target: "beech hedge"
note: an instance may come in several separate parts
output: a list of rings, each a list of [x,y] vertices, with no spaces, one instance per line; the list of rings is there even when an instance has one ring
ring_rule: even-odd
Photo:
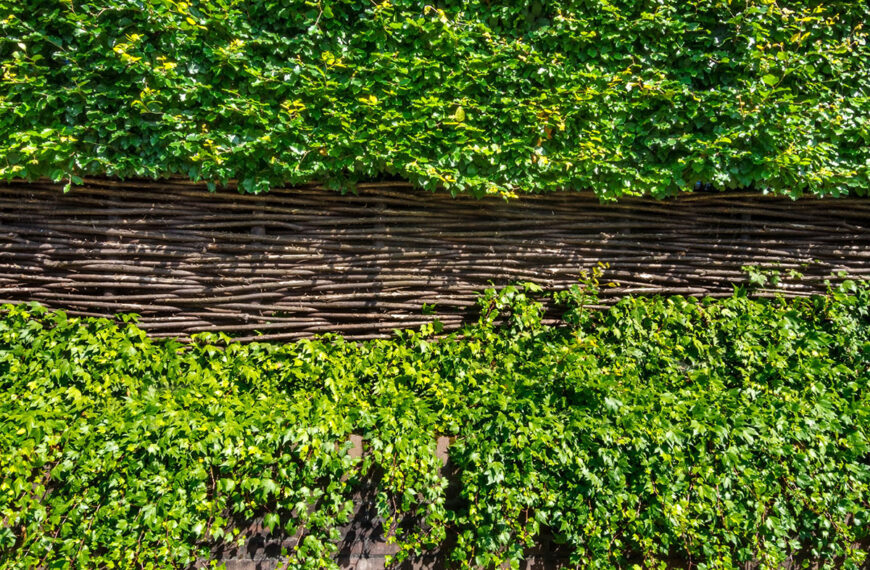
[[[50,0],[0,0],[0,179],[48,177],[77,184],[83,176],[156,177],[179,175],[220,185],[236,179],[243,191],[258,192],[275,185],[319,181],[346,189],[359,180],[402,178],[425,188],[482,194],[591,189],[604,199],[630,195],[667,196],[704,182],[720,189],[743,187],[792,195],[867,195],[870,163],[870,51],[867,41],[868,2],[799,0],[521,0],[507,3],[482,0],[437,2],[320,0],[104,0],[93,2]]]
[[[753,560],[761,568],[779,568],[784,561],[813,561],[826,568],[858,568],[866,556],[870,509],[870,286],[848,282],[828,295],[794,300],[755,300],[742,293],[718,301],[687,298],[628,298],[606,312],[587,311],[595,291],[584,285],[555,294],[566,310],[559,325],[543,325],[539,289],[528,284],[482,294],[479,320],[456,333],[440,336],[437,321],[419,331],[401,331],[392,339],[353,344],[333,335],[289,344],[235,343],[223,335],[202,335],[191,344],[151,340],[132,322],[74,318],[33,305],[3,306],[0,330],[0,560],[2,568],[174,568],[208,560],[214,547],[240,540],[239,529],[259,516],[274,535],[297,536],[299,544],[284,555],[292,568],[334,568],[339,528],[351,515],[353,491],[367,478],[376,477],[378,510],[389,538],[401,547],[394,561],[423,552],[447,548],[453,566],[467,568],[515,567],[544,529],[567,547],[577,565],[590,568],[653,567],[680,558],[696,569],[733,568]],[[444,502],[448,490],[434,446],[438,434],[454,436],[449,455],[458,475],[460,500]],[[368,452],[361,460],[348,454],[350,433],[364,436]]]

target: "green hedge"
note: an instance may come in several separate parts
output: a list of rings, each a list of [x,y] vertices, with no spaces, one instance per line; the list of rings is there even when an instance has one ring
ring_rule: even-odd
[[[387,340],[353,344],[335,336],[286,344],[237,344],[217,334],[190,344],[151,341],[133,324],[74,318],[34,306],[3,306],[0,338],[0,567],[174,568],[208,556],[209,547],[237,539],[238,526],[260,515],[274,532],[301,533],[300,547],[287,554],[293,568],[331,567],[340,525],[349,519],[353,491],[368,476],[379,473],[377,508],[404,555],[440,548],[447,536],[458,537],[449,554],[456,567],[490,568],[506,560],[514,565],[543,528],[550,529],[583,567],[612,568],[640,559],[648,568],[667,558],[689,560],[699,568],[732,568],[750,559],[775,569],[788,555],[819,560],[827,568],[856,568],[866,554],[853,546],[868,537],[870,506],[870,288],[847,282],[839,291],[811,299],[758,301],[740,294],[718,301],[680,298],[627,299],[605,312],[584,311],[590,292],[579,287],[556,295],[567,307],[560,326],[543,326],[535,287],[511,287],[481,296],[481,320],[458,333],[437,337],[437,324]],[[449,450],[460,480],[460,501],[448,504],[434,443],[438,433],[457,437]],[[370,453],[361,460],[348,455],[348,435],[364,435]]]
[[[858,1],[688,0],[550,0],[442,2],[316,0],[104,1],[0,0],[0,179],[45,176],[77,182],[85,175],[156,177],[174,174],[217,183],[237,178],[243,190],[257,192],[276,184],[321,181],[344,187],[356,180],[398,176],[424,187],[479,194],[590,188],[603,197],[646,194],[663,197],[707,181],[718,188],[751,187],[796,195],[806,192],[822,195],[867,194],[870,163],[870,52],[867,41],[870,4]]]

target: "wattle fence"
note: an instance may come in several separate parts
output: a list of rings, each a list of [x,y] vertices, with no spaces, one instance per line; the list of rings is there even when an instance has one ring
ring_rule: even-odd
[[[51,183],[8,183],[0,188],[0,302],[35,301],[79,315],[141,314],[140,325],[154,336],[185,336],[202,331],[224,331],[246,339],[287,340],[335,331],[356,339],[388,336],[393,329],[415,327],[433,320],[421,308],[434,305],[435,314],[450,329],[469,317],[477,293],[490,286],[530,280],[553,289],[574,284],[581,272],[605,263],[604,280],[618,285],[601,289],[603,305],[629,294],[729,295],[747,276],[745,265],[781,273],[780,292],[794,297],[823,291],[831,274],[870,277],[870,199],[792,200],[749,193],[693,193],[664,201],[628,199],[602,204],[590,193],[566,193],[521,197],[509,202],[420,192],[401,182],[360,185],[358,193],[345,195],[315,186],[277,190],[258,196],[227,190],[211,193],[201,185],[179,180],[155,182],[94,180],[67,193]],[[375,480],[357,493],[353,518],[342,530],[336,559],[343,568],[378,570],[395,548],[388,543],[374,507]],[[282,549],[293,549],[296,537],[269,534],[259,519],[242,524],[243,546],[212,552],[230,570],[265,570],[280,567]],[[546,535],[539,538],[522,568],[567,568],[567,552]],[[438,437],[435,446],[448,482],[448,501],[457,500],[457,478],[449,460],[449,439]],[[451,567],[446,550],[407,561],[401,568],[436,569]],[[364,442],[354,435],[354,454],[363,454]],[[669,568],[690,568],[685,560],[670,560]],[[792,560],[784,567],[801,567],[807,560]]]
[[[694,193],[667,200],[628,199],[602,204],[591,192],[532,195],[515,199],[454,197],[415,190],[403,183],[360,184],[357,194],[344,194],[316,186],[276,190],[264,195],[245,195],[232,190],[208,192],[203,185],[184,181],[123,181],[94,179],[68,193],[52,183],[8,183],[0,188],[0,302],[34,301],[81,315],[140,314],[140,325],[154,336],[185,336],[202,331],[224,331],[243,339],[286,340],[334,331],[356,339],[388,336],[394,328],[414,328],[433,319],[421,310],[425,303],[449,329],[459,326],[474,304],[475,294],[490,286],[529,280],[554,289],[575,283],[581,271],[607,263],[604,280],[618,284],[602,290],[603,304],[627,294],[729,295],[735,282],[746,282],[745,265],[781,272],[780,289],[789,296],[824,291],[826,278],[840,272],[861,278],[870,275],[870,199],[790,199],[750,193]]]

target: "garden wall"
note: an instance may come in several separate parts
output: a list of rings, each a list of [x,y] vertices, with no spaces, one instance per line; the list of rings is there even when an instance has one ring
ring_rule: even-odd
[[[291,339],[331,331],[355,338],[386,336],[395,328],[415,327],[433,318],[422,313],[423,304],[434,305],[437,316],[448,328],[459,326],[474,303],[475,293],[493,284],[531,280],[555,289],[575,283],[581,270],[608,263],[604,278],[619,285],[602,289],[605,304],[627,294],[727,295],[747,274],[740,267],[754,265],[781,271],[786,295],[805,295],[824,290],[824,280],[833,272],[870,276],[870,201],[863,199],[793,200],[750,193],[694,193],[663,201],[623,198],[617,203],[602,203],[590,192],[522,196],[507,203],[501,198],[473,199],[418,191],[403,183],[360,184],[357,195],[345,195],[315,186],[278,190],[261,195],[241,194],[232,189],[209,193],[203,185],[177,180],[157,182],[91,180],[67,193],[51,183],[8,183],[0,188],[0,301],[35,301],[81,315],[141,314],[141,326],[155,336],[180,336],[217,329],[244,338]],[[789,269],[804,276],[789,278]]]

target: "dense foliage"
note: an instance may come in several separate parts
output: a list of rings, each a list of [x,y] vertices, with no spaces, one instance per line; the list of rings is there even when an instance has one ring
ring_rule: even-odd
[[[506,2],[444,0],[433,4],[403,0],[356,2],[345,0],[159,0],[141,1],[0,0],[0,178],[47,176],[76,182],[85,175],[156,177],[177,174],[216,183],[237,178],[245,191],[261,191],[275,184],[318,180],[341,186],[363,178],[401,177],[425,187],[480,194],[588,188],[607,198],[628,194],[669,195],[704,180],[719,188],[752,187],[795,195],[805,191],[822,195],[867,194],[870,161],[870,51],[867,40],[870,3],[857,1],[691,0],[529,0]]]
[[[261,516],[274,533],[296,534],[300,546],[286,555],[294,568],[330,567],[340,526],[350,515],[352,491],[367,477],[377,474],[379,511],[403,556],[440,547],[448,534],[457,538],[450,554],[456,566],[490,568],[506,560],[515,566],[542,529],[550,529],[583,567],[612,568],[637,562],[648,568],[667,558],[684,559],[697,568],[733,568],[750,559],[774,569],[788,556],[820,560],[825,568],[855,568],[865,555],[855,544],[868,538],[870,504],[870,288],[847,282],[842,289],[814,299],[757,301],[740,294],[718,301],[679,298],[627,299],[605,313],[583,310],[590,291],[579,288],[557,294],[567,310],[560,326],[543,325],[535,287],[512,287],[482,295],[480,321],[458,333],[437,337],[437,324],[387,340],[352,344],[334,336],[283,345],[233,343],[220,336],[201,337],[196,343],[152,342],[133,324],[70,317],[33,306],[4,306],[0,329],[0,561],[2,568],[121,567],[174,568],[208,557],[211,545],[237,539],[239,525]],[[456,437],[449,451],[459,477],[460,501],[445,503],[446,485],[434,447],[437,433]],[[361,460],[348,454],[350,433],[364,435],[368,452]]]

